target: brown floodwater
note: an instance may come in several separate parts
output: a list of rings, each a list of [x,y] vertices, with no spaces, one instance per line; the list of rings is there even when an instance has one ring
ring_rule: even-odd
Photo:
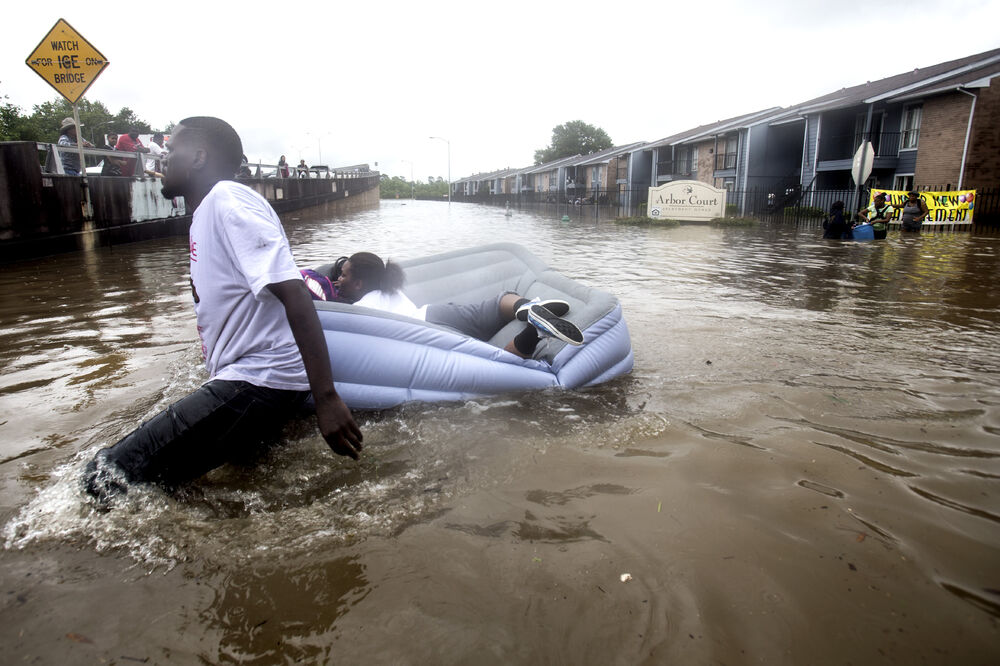
[[[620,296],[636,353],[633,374],[588,390],[539,392],[358,414],[367,444],[360,463],[333,456],[306,418],[289,424],[281,444],[254,459],[226,466],[173,494],[138,488],[113,512],[95,512],[78,487],[82,467],[93,454],[204,381],[187,283],[186,238],[167,239],[0,266],[0,580],[3,584],[0,636],[5,663],[336,664],[995,664],[1000,653],[1000,237],[954,232],[857,243],[821,240],[818,229],[761,225],[754,228],[624,226],[593,217],[592,209],[547,215],[462,204],[385,202],[380,208],[339,217],[300,213],[285,218],[296,259],[305,267],[363,249],[401,259],[500,240],[520,242],[568,276]]]

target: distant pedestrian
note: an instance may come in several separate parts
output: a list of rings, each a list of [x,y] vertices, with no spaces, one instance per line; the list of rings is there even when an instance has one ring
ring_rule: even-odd
[[[139,137],[139,130],[133,127],[129,129],[128,133],[119,136],[115,146],[115,150],[121,152],[148,153],[149,149],[145,147]],[[121,174],[130,176],[142,174],[136,174],[136,160],[132,158],[121,158]]]
[[[304,159],[300,159],[300,163],[297,167],[297,174],[299,178],[308,178],[309,166],[305,163]]]
[[[78,140],[78,135],[77,126],[72,117],[65,117],[61,123],[60,134],[57,144],[62,147],[73,147],[77,146]],[[79,154],[75,151],[67,150],[59,151],[64,173],[65,171],[66,175],[80,175],[81,172]],[[83,139],[81,144],[86,147],[94,147],[91,143]]]
[[[904,205],[901,215],[901,230],[905,232],[914,232],[919,233],[923,223],[929,212],[926,204],[917,191],[912,191],[907,194],[908,198]]]
[[[247,156],[244,153],[241,157],[241,161],[237,175],[237,177],[244,178],[251,178],[252,174],[249,165]]]
[[[845,221],[844,214],[845,205],[843,201],[837,201],[832,204],[829,216],[823,223],[824,233],[823,238],[828,239],[848,239],[852,238],[851,229],[850,225]]]
[[[893,206],[887,203],[885,192],[879,192],[874,195],[873,203],[858,213],[866,222],[871,223],[875,239],[885,239],[887,232],[887,226],[893,215],[894,210]]]
[[[117,158],[109,156],[105,156],[103,161],[101,175],[104,176],[122,176],[122,161]],[[109,133],[106,138],[107,142],[103,149],[114,151],[118,139],[118,135],[114,133]]]
[[[124,152],[138,152],[147,153],[151,151],[147,149],[139,138],[139,130],[136,128],[130,128],[127,134],[123,134],[119,136],[115,146],[116,150]]]
[[[278,175],[282,178],[288,178],[290,173],[288,164],[285,155],[281,155],[278,164]]]
[[[158,132],[153,134],[149,150],[151,158],[146,160],[145,170],[146,174],[156,178],[162,178],[163,174],[157,170],[159,160],[154,158],[161,158],[164,154],[164,135]]]

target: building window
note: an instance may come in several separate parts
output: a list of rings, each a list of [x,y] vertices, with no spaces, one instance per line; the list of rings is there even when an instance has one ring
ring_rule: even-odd
[[[919,130],[921,122],[922,110],[922,106],[910,106],[903,109],[901,141],[900,149],[914,149],[918,147]]]
[[[599,188],[602,182],[602,174],[603,166],[600,165],[592,167],[592,186]]]
[[[914,175],[896,175],[894,179],[894,184],[893,189],[897,191],[903,191],[908,192],[913,190],[914,179]]]
[[[675,149],[676,153],[675,162],[673,172],[677,175],[690,175],[691,171],[691,167],[690,150],[689,146],[679,146]]]
[[[731,135],[725,138],[725,151],[716,155],[716,169],[720,170],[735,169],[737,161],[738,141],[738,135]]]

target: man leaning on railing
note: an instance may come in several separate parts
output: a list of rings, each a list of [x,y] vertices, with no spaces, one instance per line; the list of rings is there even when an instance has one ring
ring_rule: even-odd
[[[60,134],[57,145],[64,147],[76,147],[78,142],[78,129],[74,119],[70,117],[65,117],[61,123]],[[60,155],[64,172],[68,175],[80,175],[81,171],[80,159],[78,153],[73,151],[63,150]],[[86,147],[94,147],[91,143],[83,139],[81,144]]]

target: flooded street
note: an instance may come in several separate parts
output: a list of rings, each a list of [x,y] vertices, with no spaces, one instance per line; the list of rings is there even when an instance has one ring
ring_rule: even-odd
[[[378,209],[332,218],[317,212],[284,216],[295,259],[306,268],[364,249],[399,260],[502,240],[520,243],[567,276],[620,297],[636,354],[633,374],[592,389],[514,394],[457,404],[417,405],[357,416],[366,438],[360,463],[332,455],[308,418],[289,424],[282,444],[254,460],[228,465],[174,494],[146,487],[110,513],[94,511],[78,487],[82,467],[93,454],[205,381],[188,287],[186,237],[128,245],[0,266],[0,580],[3,584],[0,638],[8,663],[322,664],[995,664],[1000,651],[1000,237],[941,232],[865,243],[823,241],[818,229],[626,226],[595,218],[590,208],[562,216],[460,204],[388,201]]]

